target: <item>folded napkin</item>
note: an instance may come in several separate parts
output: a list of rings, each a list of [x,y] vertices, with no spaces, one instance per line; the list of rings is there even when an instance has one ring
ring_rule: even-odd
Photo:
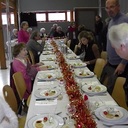
[[[40,105],[38,106],[43,105],[57,105],[57,99],[53,100],[46,100],[42,99],[44,100],[37,100],[35,103],[35,105]]]
[[[117,104],[114,100],[112,101],[105,101],[105,105],[117,105]]]

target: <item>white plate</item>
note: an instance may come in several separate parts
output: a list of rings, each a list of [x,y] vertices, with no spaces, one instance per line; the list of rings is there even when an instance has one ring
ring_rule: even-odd
[[[43,88],[41,89],[37,89],[34,93],[36,97],[41,98],[53,98],[57,97],[60,93],[60,89],[58,88],[50,88],[52,89],[48,88]]]
[[[78,68],[86,67],[88,65],[85,63],[77,62],[74,62],[70,63],[73,67]]]
[[[50,72],[48,73],[49,72],[45,73],[46,72],[38,74],[38,80],[42,80],[47,81],[55,80],[56,79],[56,75],[55,74]]]
[[[87,93],[93,94],[97,94],[102,93],[107,91],[107,88],[103,85],[99,85],[101,84],[97,85],[99,84],[95,85],[84,85],[82,86],[82,90]]]
[[[43,53],[41,54],[46,55],[53,54],[53,52],[51,51],[43,51]]]
[[[95,115],[101,120],[107,123],[112,123],[116,124],[117,123],[121,123],[126,120],[127,117],[128,119],[128,111],[121,107],[117,106],[103,106],[95,110]],[[111,119],[107,117],[104,115],[103,116],[103,112],[107,110],[107,109],[111,110],[108,108],[113,108],[114,110],[118,110],[120,112],[119,116],[121,117],[117,118],[113,118]]]
[[[50,70],[57,68],[55,67],[57,66],[50,64],[45,65],[43,66],[47,66],[47,69]]]
[[[55,59],[55,55],[42,55],[41,57],[41,61],[54,61]]]
[[[66,124],[61,127],[63,128],[74,128],[76,127],[72,124]]]
[[[56,128],[60,125],[63,125],[64,123],[63,119],[61,119],[63,118],[57,115],[54,115],[50,114],[51,118],[52,116],[52,121],[50,124],[48,119],[45,123],[43,120],[44,120],[44,116],[45,117],[49,118],[49,114],[38,114],[40,115],[36,115],[29,119],[27,123],[28,127],[29,128],[36,128],[35,125],[35,124],[37,121],[41,121],[41,124],[43,124],[43,127],[41,128]]]
[[[94,73],[88,70],[89,71],[83,70],[81,71],[75,71],[75,75],[80,78],[87,78],[95,76],[94,75]]]
[[[78,56],[72,55],[68,55],[67,58],[68,59],[72,60],[79,59],[81,58]]]

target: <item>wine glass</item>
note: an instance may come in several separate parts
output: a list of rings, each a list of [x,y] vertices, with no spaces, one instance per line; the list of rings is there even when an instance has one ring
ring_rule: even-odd
[[[69,117],[68,125],[74,125],[74,123],[72,119],[71,118],[74,113],[75,115],[76,110],[75,106],[70,104],[67,104],[66,109],[67,114]]]

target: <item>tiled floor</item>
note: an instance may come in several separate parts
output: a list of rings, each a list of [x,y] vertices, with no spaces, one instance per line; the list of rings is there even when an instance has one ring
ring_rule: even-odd
[[[7,85],[8,84],[9,86],[10,80],[9,81],[10,73],[8,72],[10,72],[9,68],[9,64],[7,60],[7,69],[3,70],[0,69],[0,96],[3,96],[2,90],[4,85]]]

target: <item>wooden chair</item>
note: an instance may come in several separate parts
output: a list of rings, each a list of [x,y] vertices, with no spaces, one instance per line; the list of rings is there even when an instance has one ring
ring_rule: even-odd
[[[17,72],[13,74],[13,77],[16,88],[17,91],[21,101],[22,101],[25,93],[27,89],[27,87],[25,81],[21,72]]]
[[[94,72],[98,79],[100,79],[102,73],[103,67],[104,69],[105,63],[106,63],[104,59],[100,58],[99,57],[96,61],[94,69],[93,73]]]
[[[75,45],[74,52],[76,54],[78,47],[78,45]]]
[[[68,39],[67,38],[64,38],[64,43],[66,46]]]
[[[35,62],[34,56],[31,50],[28,50],[29,56],[32,64],[33,64],[34,66]]]
[[[126,80],[126,78],[122,77],[117,77],[114,87],[112,94],[113,99],[118,103],[118,105],[128,110],[128,109],[125,98],[125,93],[123,87],[124,84]]]
[[[30,102],[31,98],[31,96],[30,94],[27,100],[27,106],[29,107]]]
[[[107,58],[107,52],[106,51],[102,51],[101,54],[101,58],[103,58],[106,62]]]
[[[67,41],[67,45],[70,49],[71,40],[69,40]]]
[[[9,85],[5,85],[3,88],[3,92],[4,98],[5,100],[16,114],[18,116],[18,106],[16,98],[13,90]],[[19,126],[19,128],[24,128],[25,122],[26,120],[26,116],[21,116],[23,117],[18,117]]]

